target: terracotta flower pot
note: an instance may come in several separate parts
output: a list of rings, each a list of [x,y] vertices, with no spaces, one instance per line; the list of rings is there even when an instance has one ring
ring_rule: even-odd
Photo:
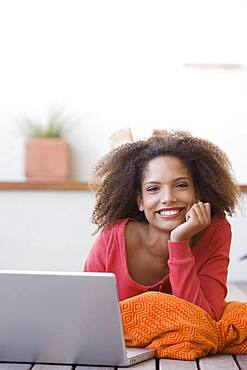
[[[68,144],[65,140],[57,138],[51,138],[47,139],[30,139],[26,141],[25,152],[25,172],[27,181],[38,182],[50,182],[65,181],[69,179],[69,148]]]

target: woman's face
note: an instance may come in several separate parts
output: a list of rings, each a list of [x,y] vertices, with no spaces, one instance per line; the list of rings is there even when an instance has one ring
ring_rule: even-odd
[[[164,232],[170,232],[183,222],[185,222],[185,216],[189,208],[197,201],[192,176],[184,165],[178,158],[171,156],[163,156],[150,160],[144,172],[144,176],[142,182],[141,194],[139,195],[137,200],[140,211],[143,211],[149,223]]]

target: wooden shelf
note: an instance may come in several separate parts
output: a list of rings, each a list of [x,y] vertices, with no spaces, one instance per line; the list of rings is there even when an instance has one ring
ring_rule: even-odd
[[[83,191],[89,191],[89,187],[87,182],[73,181],[70,181],[66,182],[46,182],[48,183],[40,182],[0,182],[0,190],[51,190],[62,191],[66,190]]]
[[[2,182],[4,181],[0,182],[0,190],[53,190],[62,191],[66,190],[85,191],[90,191],[89,187],[88,182],[73,181],[63,182],[47,182],[49,183],[41,182],[11,182],[13,181],[6,182]],[[241,192],[243,193],[247,193],[247,184],[240,184],[239,187]]]
[[[240,184],[239,187],[241,192],[243,193],[247,193],[247,184]]]

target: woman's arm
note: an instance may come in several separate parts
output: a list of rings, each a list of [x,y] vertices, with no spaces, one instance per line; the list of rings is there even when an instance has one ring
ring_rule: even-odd
[[[205,245],[204,250],[206,258],[198,272],[196,271],[195,258],[192,253],[188,240],[177,242],[168,241],[169,258],[168,263],[170,271],[169,276],[173,294],[178,297],[185,299],[199,306],[208,312],[213,319],[219,320],[221,316],[224,301],[227,291],[226,284],[229,261],[229,254],[231,239],[231,229],[228,223],[223,226],[215,230],[214,235],[210,240],[205,240]]]
[[[104,232],[102,231],[97,237],[94,242],[85,261],[83,269],[84,272],[106,272],[106,245],[105,241]]]

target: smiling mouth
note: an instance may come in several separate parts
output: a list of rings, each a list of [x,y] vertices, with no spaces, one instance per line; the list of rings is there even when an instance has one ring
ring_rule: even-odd
[[[183,208],[177,208],[175,209],[169,209],[157,211],[159,215],[161,215],[163,217],[175,217],[181,212]]]

